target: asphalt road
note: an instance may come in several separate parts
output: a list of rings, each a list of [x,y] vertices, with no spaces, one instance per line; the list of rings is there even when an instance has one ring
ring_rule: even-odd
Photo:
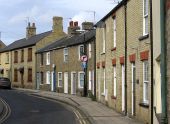
[[[27,93],[19,92],[15,90],[4,90],[0,89],[0,97],[7,102],[10,107],[11,111],[11,114],[8,119],[3,123],[6,124],[75,124],[77,123],[75,114],[74,113],[71,109],[69,109],[63,105],[60,104],[55,102],[39,98],[28,95]]]

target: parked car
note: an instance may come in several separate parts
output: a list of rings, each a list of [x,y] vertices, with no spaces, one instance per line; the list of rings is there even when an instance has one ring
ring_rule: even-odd
[[[0,88],[4,88],[11,89],[11,82],[8,78],[2,77],[0,77]]]

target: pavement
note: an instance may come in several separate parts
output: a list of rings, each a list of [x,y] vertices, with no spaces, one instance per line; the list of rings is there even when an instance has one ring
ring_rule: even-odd
[[[137,120],[130,118],[119,113],[101,103],[94,101],[93,102],[90,98],[84,97],[78,97],[80,96],[66,94],[53,92],[47,91],[33,90],[27,89],[17,88],[15,89],[21,91],[25,91],[35,96],[42,97],[58,101],[72,106],[73,107],[74,107],[82,112],[83,112],[83,118],[87,119],[93,124],[142,124],[144,123],[140,122]]]

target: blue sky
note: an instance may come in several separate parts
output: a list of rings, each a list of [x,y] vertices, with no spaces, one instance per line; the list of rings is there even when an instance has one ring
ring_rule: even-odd
[[[35,22],[37,30],[37,34],[43,32],[47,31],[52,29],[52,17],[55,16],[62,16],[63,18],[64,27],[64,31],[67,32],[67,28],[69,21],[73,20],[74,21],[79,21],[79,26],[84,21],[94,21],[94,10],[95,12],[95,19],[96,23],[98,21],[110,11],[117,4],[114,4],[114,0],[0,0],[0,9],[1,7],[0,16],[0,24],[1,40],[7,45],[18,39],[26,37],[25,36],[26,32],[26,28],[28,20],[32,23],[33,22]]]

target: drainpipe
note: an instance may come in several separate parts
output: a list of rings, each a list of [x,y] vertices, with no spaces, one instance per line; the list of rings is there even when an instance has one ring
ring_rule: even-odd
[[[160,33],[161,40],[160,38],[161,42],[161,95],[162,101],[161,99],[162,105],[162,112],[161,123],[166,124],[168,123],[167,116],[167,90],[166,86],[167,88],[166,77],[166,66],[167,68],[166,59],[166,50],[165,35],[165,0],[160,0],[160,21],[161,35]]]
[[[125,21],[124,19],[125,33],[125,43],[124,41],[125,49],[125,117],[127,114],[127,1],[125,1],[124,6],[124,17]]]
[[[96,34],[94,37],[94,96],[96,100]],[[95,29],[95,31],[96,31],[96,30]]]
[[[151,56],[151,124],[153,124],[153,99],[154,101],[153,96],[154,91],[153,84],[154,80],[153,79],[153,27],[152,23],[153,25],[152,20],[152,0],[150,0],[150,42]]]

